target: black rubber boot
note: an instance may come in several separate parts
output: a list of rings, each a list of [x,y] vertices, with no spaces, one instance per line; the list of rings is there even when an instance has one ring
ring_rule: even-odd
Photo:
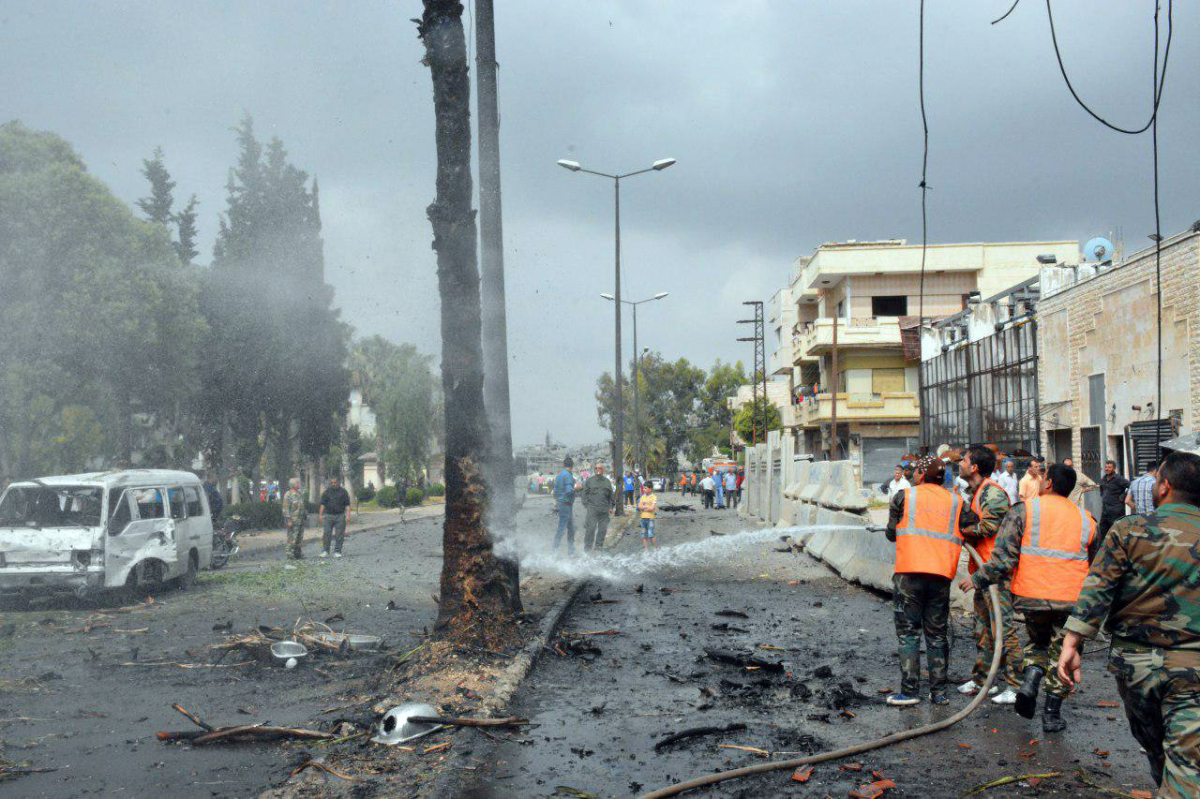
[[[1048,694],[1044,702],[1042,717],[1042,727],[1044,732],[1049,733],[1062,731],[1067,727],[1066,722],[1061,718],[1062,697],[1053,696]]]
[[[1025,670],[1022,684],[1018,690],[1015,705],[1016,712],[1021,716],[1027,719],[1032,719],[1035,713],[1040,685],[1045,675],[1044,670],[1035,666],[1031,666]]]

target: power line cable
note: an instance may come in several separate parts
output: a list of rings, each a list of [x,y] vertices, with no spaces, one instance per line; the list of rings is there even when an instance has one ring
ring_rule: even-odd
[[[1020,1],[1021,0],[1014,0],[1012,6],[1000,17],[992,21],[991,24],[994,25],[1001,22],[1009,16],[1016,8]]]
[[[927,215],[926,211],[928,148],[929,131],[925,106],[924,87],[924,17],[925,1],[920,0],[919,13],[919,101],[923,132],[923,152],[921,181],[919,185],[921,192],[922,241],[919,296],[919,333],[923,333],[924,321],[924,293],[927,243]]]

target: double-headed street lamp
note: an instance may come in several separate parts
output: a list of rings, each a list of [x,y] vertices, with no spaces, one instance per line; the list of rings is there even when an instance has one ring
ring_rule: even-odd
[[[620,180],[653,171],[661,171],[676,163],[675,159],[668,158],[656,161],[648,168],[622,174],[611,174],[585,169],[577,162],[569,160],[558,160],[558,165],[573,172],[582,172],[613,180],[615,196],[615,383],[615,395],[616,407],[614,423],[614,472],[623,470],[623,394],[621,382],[621,291],[620,250]],[[619,498],[615,503],[615,515],[623,515],[623,506]]]
[[[652,297],[637,301],[620,300],[618,304],[624,304],[631,306],[633,311],[633,337],[634,369],[633,381],[634,389],[634,407],[633,411],[634,437],[634,446],[633,450],[635,466],[640,466],[644,469],[643,454],[641,447],[639,401],[640,387],[640,365],[641,357],[649,350],[639,351],[637,341],[637,306],[645,303],[663,299],[668,296],[668,292],[660,292]],[[601,293],[601,297],[607,300],[616,302],[616,298],[612,294]]]

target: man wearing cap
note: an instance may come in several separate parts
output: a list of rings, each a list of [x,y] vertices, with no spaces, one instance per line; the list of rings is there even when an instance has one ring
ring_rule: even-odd
[[[921,636],[924,632],[930,682],[930,699],[933,704],[947,705],[948,638],[949,610],[951,582],[957,570],[963,542],[961,530],[976,525],[977,519],[962,498],[942,487],[945,466],[940,458],[928,456],[918,459],[914,473],[915,486],[897,493],[891,501],[886,535],[896,546],[893,602],[902,678],[900,691],[887,697],[888,705],[905,706],[919,704]]]
[[[1016,711],[1025,718],[1033,718],[1040,686],[1044,678],[1047,692],[1041,717],[1044,732],[1059,732],[1067,726],[1061,715],[1061,705],[1070,690],[1059,678],[1054,666],[1058,661],[1063,639],[1063,628],[1075,604],[1101,539],[1096,533],[1096,522],[1086,511],[1071,503],[1068,497],[1075,486],[1076,472],[1063,464],[1055,464],[1047,470],[1043,493],[1013,507],[1003,521],[991,557],[971,578],[977,591],[985,591],[990,584],[1002,584],[1010,575],[1014,609],[1024,614],[1029,640],[1023,659],[1023,681],[1016,695]]]
[[[576,489],[575,477],[572,472],[573,460],[570,456],[565,456],[563,463],[564,469],[554,479],[553,494],[555,499],[558,518],[558,525],[552,549],[556,552],[564,534],[566,533],[568,554],[572,554],[574,549],[574,540],[575,530],[573,516],[573,503],[575,499]]]
[[[594,473],[584,482],[581,492],[581,500],[586,513],[584,524],[584,551],[603,548],[610,513],[614,506],[614,487],[604,472],[604,465],[597,463],[594,468]]]

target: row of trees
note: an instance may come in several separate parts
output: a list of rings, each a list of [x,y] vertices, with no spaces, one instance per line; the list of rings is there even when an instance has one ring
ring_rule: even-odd
[[[357,432],[346,429],[347,398],[355,375],[377,412],[385,462],[407,477],[425,464],[437,426],[437,388],[428,357],[376,337],[360,343],[351,360],[351,330],[332,306],[333,290],[325,281],[318,183],[289,161],[281,140],[260,143],[248,116],[235,129],[239,158],[230,172],[211,267],[196,266],[198,201],[194,195],[177,210],[172,179],[160,148],[142,164],[149,194],[136,202],[143,221],[92,174],[68,143],[53,133],[32,131],[16,121],[0,126],[0,474],[14,477],[81,470],[95,464],[160,466],[189,467],[197,452],[226,476],[285,478],[307,465],[319,480],[330,454],[359,450]]]
[[[636,429],[640,436],[645,469],[652,473],[670,473],[678,471],[680,454],[696,464],[716,450],[728,453],[732,415],[726,401],[748,379],[741,361],[731,364],[718,361],[707,371],[683,358],[672,362],[664,359],[658,352],[645,354],[638,369],[639,419],[633,419],[632,380],[624,377],[623,394],[626,429]],[[612,375],[606,372],[598,379],[596,395],[599,422],[605,429],[612,430],[615,406],[615,390]],[[626,435],[625,463],[633,463],[635,435]],[[631,376],[636,372],[631,366],[627,373]]]

